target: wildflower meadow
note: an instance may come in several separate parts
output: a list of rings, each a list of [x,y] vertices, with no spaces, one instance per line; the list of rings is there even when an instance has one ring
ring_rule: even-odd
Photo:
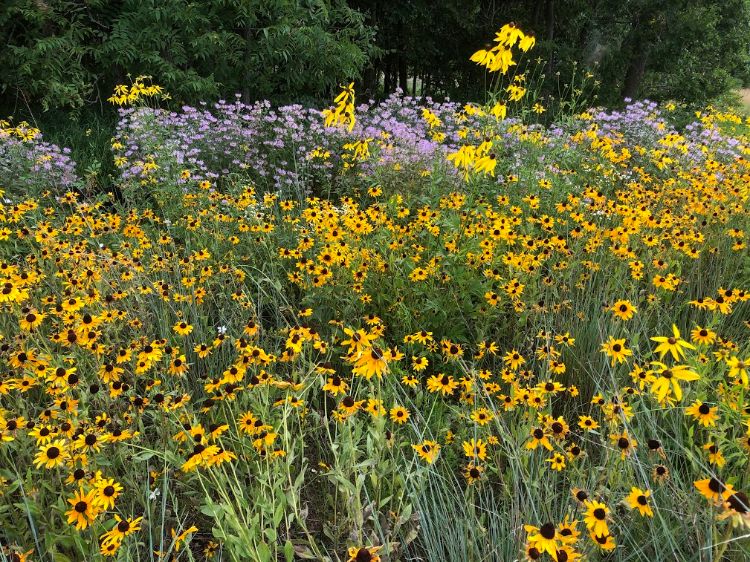
[[[487,103],[415,98],[398,91],[380,102],[359,97],[354,84],[342,84],[327,107],[229,99],[192,106],[173,105],[157,77],[135,76],[110,95],[120,114],[110,148],[116,171],[111,190],[92,191],[68,149],[46,142],[44,130],[7,119],[0,133],[0,561],[381,561],[742,561],[750,559],[750,251],[750,117],[712,105],[689,112],[678,103],[629,100],[620,108],[606,109],[582,102],[593,81],[584,71],[552,104],[536,97],[532,75],[517,71],[533,56],[536,38],[510,23],[470,59],[488,73]]]

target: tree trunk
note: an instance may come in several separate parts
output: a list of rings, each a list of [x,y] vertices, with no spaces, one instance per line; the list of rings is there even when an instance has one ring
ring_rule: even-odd
[[[371,98],[375,95],[375,93],[377,86],[377,82],[376,78],[378,74],[374,65],[370,65],[364,70],[363,75],[363,80],[362,87],[364,96]]]
[[[398,77],[399,87],[405,95],[408,91],[408,85],[407,66],[405,57],[401,53],[398,57]]]
[[[623,49],[627,56],[628,66],[623,81],[623,87],[621,93],[621,97],[635,98],[639,93],[646,69],[650,49],[657,39],[667,19],[660,17],[666,14],[653,7],[646,7],[634,14],[629,32],[625,38]]]
[[[636,45],[630,59],[624,80],[621,97],[635,99],[638,94],[645,73],[648,56],[648,51],[646,46],[642,45]]]
[[[417,75],[416,70],[414,70],[414,74],[412,78],[412,89],[411,95],[414,97],[418,96],[417,95],[416,91],[417,85]]]
[[[391,92],[392,84],[392,78],[393,76],[391,70],[392,65],[391,65],[389,60],[386,60],[384,67],[384,97],[388,97]]]
[[[546,39],[550,44],[550,50],[548,63],[546,72],[547,76],[552,76],[554,69],[554,63],[555,53],[551,43],[554,41],[555,29],[555,23],[554,0],[546,0],[546,22],[547,26],[546,35]]]
[[[246,47],[245,67],[246,65],[244,80],[243,78],[242,99],[243,103],[249,104],[251,100],[250,84],[252,83],[252,74],[249,62],[251,60],[250,55],[252,51],[252,45],[254,37],[253,34],[252,23],[249,17],[245,23],[244,36]]]
[[[535,2],[534,13],[532,20],[532,31],[537,32],[540,25],[541,14],[543,3],[541,2]]]

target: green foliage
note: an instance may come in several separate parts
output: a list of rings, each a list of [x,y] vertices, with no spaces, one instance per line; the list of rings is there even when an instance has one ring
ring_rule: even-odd
[[[65,0],[12,0],[0,9],[0,32],[7,49],[0,53],[0,84],[4,105],[14,112],[20,109],[78,108],[91,103],[104,103],[115,84],[122,83],[127,73],[155,75],[178,102],[194,103],[241,91],[246,100],[275,96],[277,100],[324,96],[339,83],[357,76],[372,52],[372,29],[365,25],[362,16],[341,0],[288,0],[189,2],[182,0],[127,0],[117,4],[99,0],[83,3]]]
[[[747,0],[632,0],[491,2],[487,0],[414,0],[398,3],[382,0],[216,0],[201,2],[182,0],[91,0],[83,3],[72,0],[7,0],[0,8],[0,36],[7,47],[0,54],[0,106],[13,113],[60,108],[104,107],[114,84],[123,83],[127,73],[151,75],[180,102],[211,101],[240,92],[244,101],[268,99],[278,103],[319,101],[345,80],[361,79],[360,90],[370,96],[393,93],[398,87],[411,94],[481,100],[487,84],[481,70],[468,60],[472,52],[486,43],[503,23],[514,21],[537,36],[539,67],[564,87],[572,80],[571,67],[561,61],[579,61],[581,70],[592,71],[601,84],[601,100],[591,96],[591,103],[619,104],[624,96],[682,100],[699,104],[732,88],[749,77],[750,10]],[[557,86],[553,80],[539,96],[554,98]]]

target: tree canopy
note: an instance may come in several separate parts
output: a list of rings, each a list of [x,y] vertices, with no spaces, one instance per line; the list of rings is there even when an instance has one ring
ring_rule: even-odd
[[[750,12],[748,0],[407,0],[191,0],[6,0],[0,7],[0,32],[5,46],[0,55],[0,104],[6,113],[25,109],[103,107],[115,84],[127,82],[127,75],[149,74],[179,102],[193,103],[241,94],[245,100],[268,99],[274,102],[316,101],[327,97],[338,85],[356,79],[359,91],[376,98],[400,89],[411,94],[481,100],[485,85],[482,70],[468,60],[472,52],[490,42],[497,27],[512,20],[537,37],[536,56],[544,74],[563,83],[570,78],[572,60],[593,74],[599,84],[599,102],[617,105],[625,96],[703,102],[739,84],[749,76]]]

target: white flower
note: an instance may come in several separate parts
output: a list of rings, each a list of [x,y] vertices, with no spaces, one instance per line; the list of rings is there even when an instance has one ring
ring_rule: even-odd
[[[217,330],[220,335],[222,335],[226,334],[227,330],[227,327],[222,325],[222,326],[217,327]]]

